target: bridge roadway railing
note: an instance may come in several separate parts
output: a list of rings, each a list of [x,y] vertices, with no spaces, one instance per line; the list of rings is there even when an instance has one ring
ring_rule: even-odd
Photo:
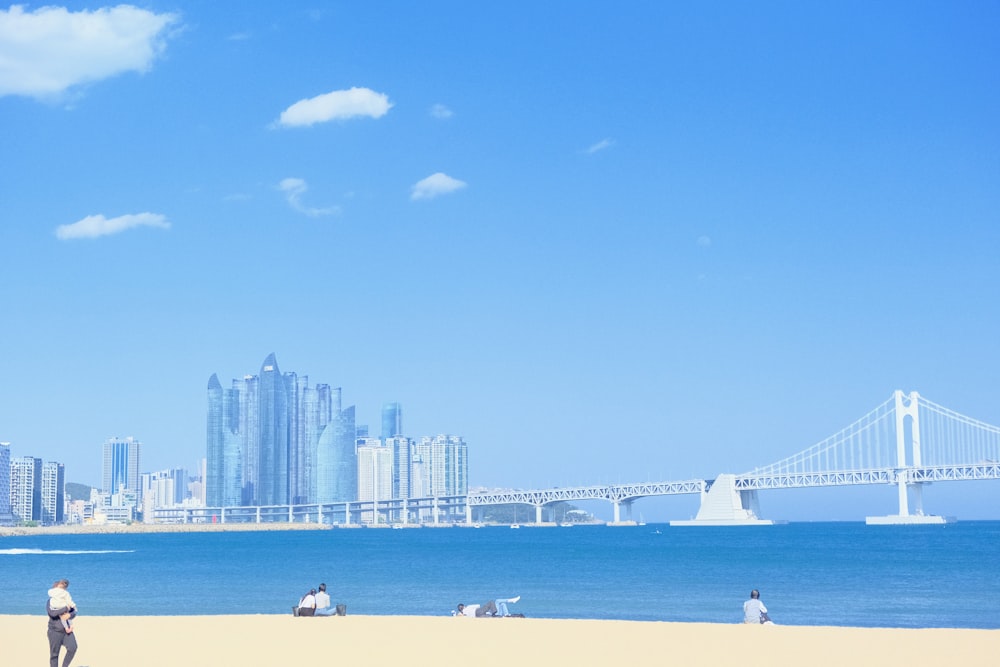
[[[159,508],[153,511],[153,521],[167,523],[237,523],[300,522],[330,523],[336,521],[346,524],[379,523],[383,517],[390,516],[404,524],[409,523],[411,513],[437,524],[443,516],[452,521],[463,516],[466,523],[472,524],[472,508],[511,504],[529,504],[536,508],[536,523],[542,523],[541,513],[544,506],[554,502],[580,500],[606,500],[613,504],[615,522],[620,521],[620,507],[624,504],[628,509],[637,498],[659,495],[701,494],[707,486],[703,479],[667,482],[653,482],[532,490],[508,490],[458,495],[372,501],[350,501],[327,503],[257,506]]]
[[[983,462],[978,464],[892,468],[884,468],[860,470],[791,473],[764,475],[743,474],[735,477],[735,489],[740,490],[752,490],[881,484],[896,484],[905,475],[905,483],[922,483],[938,481],[961,481],[985,479],[1000,479],[1000,462]]]

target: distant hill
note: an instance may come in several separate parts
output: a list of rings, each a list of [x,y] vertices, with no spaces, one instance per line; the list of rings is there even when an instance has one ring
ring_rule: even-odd
[[[92,487],[86,484],[67,482],[65,486],[66,493],[68,500],[80,500],[89,501]]]

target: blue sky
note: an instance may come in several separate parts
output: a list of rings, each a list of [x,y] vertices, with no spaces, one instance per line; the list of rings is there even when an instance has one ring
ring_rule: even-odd
[[[530,487],[714,477],[770,463],[827,438],[902,388],[989,423],[1000,424],[1000,260],[1000,5],[985,2],[276,3],[152,1],[136,7],[78,3],[0,8],[0,345],[6,364],[0,395],[0,440],[11,442],[12,455],[63,461],[70,480],[99,484],[101,443],[112,435],[142,440],[145,470],[194,465],[205,453],[206,384],[213,372],[227,385],[276,353],[279,367],[337,387],[377,435],[381,403],[400,401],[407,435],[460,434],[469,442],[472,485]],[[764,514],[775,519],[852,519],[894,511],[895,490],[774,491],[761,495]],[[925,492],[925,508],[966,518],[999,518],[1000,482],[938,484]],[[685,518],[697,509],[696,498],[648,502],[645,519]]]

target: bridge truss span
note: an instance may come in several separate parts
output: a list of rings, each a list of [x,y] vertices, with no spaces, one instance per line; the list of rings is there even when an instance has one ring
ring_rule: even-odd
[[[560,501],[591,500],[605,500],[613,502],[628,502],[637,498],[658,495],[673,495],[702,493],[705,485],[705,480],[696,479],[670,482],[654,482],[612,485],[603,485],[567,488],[557,488],[537,490],[500,490],[469,494],[467,503],[471,506],[479,506],[505,504],[529,504],[537,507]]]
[[[790,473],[770,475],[740,475],[735,478],[735,487],[737,491],[752,490],[819,487],[878,484],[888,484],[896,482],[897,476],[895,469],[872,469],[868,470],[855,470],[800,473]]]

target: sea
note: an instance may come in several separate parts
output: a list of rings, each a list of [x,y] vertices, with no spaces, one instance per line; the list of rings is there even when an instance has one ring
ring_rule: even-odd
[[[449,615],[458,603],[482,603],[492,598],[522,596],[510,609],[527,617],[728,623],[741,622],[743,602],[756,587],[777,624],[918,628],[1000,628],[1000,521],[971,521],[937,526],[871,526],[851,522],[793,523],[763,527],[700,527],[579,525],[512,529],[506,526],[391,529],[363,528],[310,531],[49,535],[0,537],[0,614],[42,614],[51,582],[66,577],[81,615],[288,614],[303,593],[325,581],[335,603],[345,603],[349,615]]]

